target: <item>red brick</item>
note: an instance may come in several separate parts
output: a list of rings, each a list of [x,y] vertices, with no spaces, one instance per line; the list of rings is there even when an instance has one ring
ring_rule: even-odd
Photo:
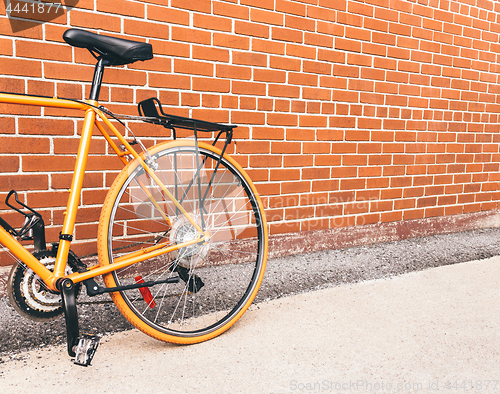
[[[250,165],[253,167],[281,167],[282,163],[282,156],[280,155],[272,155],[268,154],[270,155],[263,155],[251,156],[250,159]]]
[[[268,82],[281,83],[285,83],[286,81],[286,73],[282,71],[272,70],[259,69],[255,69],[254,72],[254,80],[257,81]]]
[[[270,59],[270,64],[271,68],[282,69],[280,70],[300,71],[301,67],[301,61],[297,59],[291,59],[283,57],[275,56],[271,56]]]
[[[318,49],[318,60],[323,61],[327,61],[331,63],[344,63],[345,61],[345,53],[340,51],[329,50],[323,49],[319,48],[321,49]]]
[[[276,0],[275,9],[276,11],[281,12],[288,14],[292,14],[300,16],[306,16],[306,6],[302,4],[300,4],[296,2],[284,0]]]
[[[323,100],[327,101],[331,100],[331,91],[328,89],[313,88],[309,88],[305,87],[302,91],[303,98],[307,99],[318,100]]]
[[[270,180],[273,181],[282,181],[299,180],[300,178],[300,170],[298,169],[294,170],[286,169],[272,169],[270,172]]]
[[[70,120],[65,120],[42,118],[21,118],[18,120],[19,124],[19,134],[42,135],[74,135],[74,122]]]
[[[147,80],[147,76],[145,72],[115,68],[109,68],[104,74],[103,79],[103,83],[112,83],[139,86],[145,85]]]
[[[285,27],[305,31],[310,31],[314,32],[316,29],[316,25],[315,20],[311,18],[307,18],[299,17],[291,15],[286,15],[285,18]]]
[[[237,152],[245,154],[270,154],[270,146],[269,142],[265,141],[242,141],[237,143]]]
[[[314,215],[314,207],[300,207],[298,208],[291,208],[285,209],[285,220],[303,219],[311,217],[315,216]]]
[[[141,3],[136,2],[127,0],[97,0],[97,11],[115,14],[130,16],[140,18],[144,18],[145,5]]]
[[[207,60],[211,61],[220,62],[229,62],[229,51],[225,49],[216,48],[200,46],[192,45],[192,55],[193,59]]]
[[[25,20],[21,20],[2,18],[0,21],[0,34],[9,36],[22,37],[36,39],[42,39],[43,35],[43,25],[39,23]]]
[[[50,142],[48,138],[27,138],[5,137],[0,137],[0,153],[12,153],[16,154],[27,153],[50,153]]]
[[[311,6],[307,6],[307,16],[310,18],[328,21],[331,22],[335,22],[336,20],[336,15],[335,11],[323,8]]]
[[[363,41],[367,41],[367,42],[371,41],[371,35],[370,31],[365,30],[361,28],[347,27],[346,28],[345,36],[347,39],[351,39]]]
[[[9,191],[12,190],[22,191],[25,190],[44,190],[48,188],[48,176],[44,174],[45,175],[26,175],[16,174],[16,176],[0,176],[0,186],[1,190]]]
[[[266,10],[252,9],[250,17],[253,22],[258,22],[266,24],[283,26],[284,21],[284,15],[279,13],[270,12]],[[273,6],[274,9],[274,3]]]
[[[31,155],[22,157],[22,167],[23,171],[37,172],[60,171],[73,171],[75,163],[75,157],[61,156],[56,160],[50,156],[35,156]]]
[[[244,67],[228,65],[216,64],[216,77],[221,78],[235,79],[250,80],[252,75],[252,69],[248,67]]]
[[[195,2],[186,2],[183,0],[171,0],[171,6],[175,8],[180,8],[189,10],[193,11],[197,11],[203,13],[211,13],[211,5],[212,1],[210,0],[198,0]]]
[[[55,155],[64,154],[76,154],[78,151],[80,140],[77,138],[54,138],[53,143],[54,147],[53,149]],[[102,140],[98,140],[96,139],[91,142],[89,153],[92,154],[105,154],[105,142]]]
[[[197,13],[193,15],[193,21],[194,27],[204,28],[205,29],[221,31],[230,32],[232,31],[232,21],[228,18],[218,17],[211,15],[206,15]],[[189,22],[189,15],[188,17],[188,24]]]
[[[233,64],[245,65],[258,66],[262,67],[263,66],[267,66],[267,55],[259,54],[255,53],[241,52],[233,52]]]
[[[261,125],[265,124],[265,114],[257,112],[231,111],[231,122],[238,124],[252,124]]]
[[[253,7],[266,9],[271,11],[274,10],[274,0],[240,0],[241,4],[248,5]]]
[[[235,33],[239,35],[246,35],[255,37],[268,38],[270,37],[270,29],[268,26],[260,24],[240,21],[235,21]]]
[[[270,84],[268,88],[268,95],[270,96],[279,97],[298,98],[300,95],[300,87],[288,86]]]
[[[171,72],[171,59],[157,56],[152,59],[145,62],[137,62],[133,64],[128,65],[128,69],[143,70],[153,71],[166,72]]]
[[[151,39],[150,42],[152,45],[154,54],[161,54],[169,56],[184,57],[190,57],[190,46],[187,44],[175,42],[167,42]]]
[[[188,42],[189,43],[195,43],[207,45],[211,45],[211,33],[207,31],[174,26],[172,26],[172,39],[176,41]]]
[[[262,83],[250,82],[236,81],[232,81],[232,93],[235,94],[256,95],[260,95],[262,96],[266,95],[266,85]]]
[[[0,54],[10,56],[14,55],[13,54],[13,40],[9,39],[0,39]]]
[[[249,49],[249,42],[250,42],[248,37],[243,37],[235,35],[226,34],[220,33],[213,33],[213,42],[214,46],[231,48],[238,49]]]
[[[224,110],[212,109],[192,109],[192,117],[198,119],[207,120],[205,121],[224,123],[229,123],[229,111]]]
[[[164,24],[145,22],[137,21],[135,20],[133,21],[125,19],[124,22],[124,32],[127,34],[145,37],[149,38],[153,37],[165,40],[169,39],[169,29],[168,25]]]
[[[199,94],[195,94],[186,92],[182,92],[184,93],[181,93],[181,105],[184,106],[193,106],[195,107],[200,106],[201,100],[201,95]]]
[[[0,172],[17,172],[19,169],[19,160],[17,157],[5,156],[0,156]],[[4,188],[5,191],[8,188]]]
[[[234,96],[229,96],[223,95],[222,98],[222,108],[238,108],[238,98]]]
[[[93,71],[94,67],[88,66],[82,66],[78,65],[68,64],[53,63],[45,62],[44,67],[44,78],[61,79],[80,81],[91,81],[93,76]]]
[[[292,154],[300,154],[301,152],[301,143],[299,142],[287,142],[283,141],[283,142],[279,141],[281,142],[272,142],[271,145],[271,153],[281,153],[289,155]]]
[[[340,182],[340,190],[349,190],[364,189],[365,187],[365,179],[341,179]],[[360,208],[362,209],[367,209],[365,210],[369,209],[367,207],[365,208]]]
[[[40,61],[28,60],[12,58],[2,58],[0,64],[0,74],[5,75],[16,75],[34,77],[41,77],[42,65]]]
[[[82,91],[82,87],[81,83],[75,82],[77,83],[72,83],[58,82],[56,85],[57,96],[63,98],[82,99],[91,91],[86,89],[85,91],[85,95],[83,98],[84,93]],[[103,87],[101,90],[100,98],[104,100],[109,99],[108,90],[110,90],[106,87]],[[47,90],[40,95],[48,95]]]
[[[284,167],[300,167],[311,166],[313,163],[313,155],[285,155],[284,158]]]
[[[266,40],[252,39],[252,50],[256,52],[262,52],[275,54],[280,55],[285,55],[285,44],[283,43]]]
[[[183,74],[196,75],[213,76],[213,64],[211,63],[198,62],[190,60],[179,59],[175,59],[174,64],[174,72]]]
[[[333,88],[340,89],[347,89],[347,79],[338,77],[329,77],[321,76],[320,79],[320,86],[323,87]]]
[[[299,43],[303,42],[304,33],[302,31],[298,30],[291,29],[279,27],[272,27],[272,39],[275,40],[291,42]]]
[[[21,57],[26,57],[38,59],[43,59],[63,61],[72,61],[72,55],[71,48],[67,45],[61,45],[38,42],[24,41],[16,41],[16,56]]]
[[[214,15],[220,15],[232,18],[240,19],[244,19],[249,20],[249,8],[244,6],[234,4],[230,4],[222,2],[214,1],[212,4],[213,10]]]
[[[178,89],[191,89],[191,77],[187,76],[170,74],[149,74],[149,82],[150,86],[155,87],[169,88]]]
[[[337,20],[339,23],[354,26],[361,27],[362,25],[363,17],[350,13],[337,12]]]
[[[281,128],[267,128],[269,127],[262,128],[254,127],[253,129],[252,138],[256,139],[275,140],[283,140],[284,138],[284,130]]]
[[[310,61],[304,60],[303,63],[303,71],[307,73],[331,75],[332,73],[332,65],[329,63],[320,62],[314,61]]]
[[[297,126],[298,124],[298,116],[293,114],[268,113],[267,118],[267,124],[274,126]]]
[[[154,1],[154,3],[161,5],[161,7],[149,4],[147,6],[148,19],[158,21],[162,23],[168,23],[184,25],[189,25],[190,21],[189,12],[187,11],[175,9],[171,7],[165,7],[165,2],[161,1]],[[130,22],[134,24],[135,20]]]
[[[291,103],[291,112],[296,113],[305,113],[306,111],[306,104],[304,101],[300,100],[292,100]]]
[[[337,10],[342,11],[346,11],[347,9],[347,1],[345,0],[338,0],[333,2],[330,0],[319,0],[319,6]]]
[[[330,145],[326,143],[322,142],[303,142],[303,153],[316,154],[326,154],[330,153]],[[301,116],[299,124],[302,121],[305,125],[301,127],[308,127],[308,125],[312,125],[311,127],[315,127],[314,125],[319,123],[324,124],[324,122],[322,122],[318,119],[315,119],[311,117],[307,117]]]

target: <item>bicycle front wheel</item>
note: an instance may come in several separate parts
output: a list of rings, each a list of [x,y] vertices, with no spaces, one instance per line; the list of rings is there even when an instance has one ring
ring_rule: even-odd
[[[169,342],[189,344],[211,339],[230,328],[243,314],[255,298],[263,278],[267,255],[267,229],[262,204],[254,185],[239,164],[213,146],[200,142],[197,148],[193,142],[176,141],[157,145],[149,150],[157,178],[175,199],[175,204],[164,190],[143,168],[137,160],[131,161],[117,177],[106,197],[99,225],[98,240],[100,265],[114,264],[127,258],[157,248],[159,255],[108,274],[104,279],[107,287],[125,286],[136,283],[155,282],[147,287],[110,293],[111,297],[122,314],[136,327],[152,337]],[[161,255],[162,249],[197,239],[200,235],[193,222],[208,235],[205,240]],[[169,283],[169,278],[180,278],[177,283]]]

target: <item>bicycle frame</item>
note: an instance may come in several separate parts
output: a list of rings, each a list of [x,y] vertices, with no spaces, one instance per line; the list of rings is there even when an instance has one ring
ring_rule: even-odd
[[[15,104],[78,110],[85,111],[84,120],[67,207],[64,213],[64,218],[57,255],[53,272],[48,269],[37,259],[17,240],[0,225],[0,242],[15,256],[35,272],[51,290],[58,291],[57,285],[60,280],[67,277],[75,283],[112,272],[159,255],[201,242],[208,236],[182,206],[159,179],[143,158],[141,154],[137,153],[125,138],[114,126],[99,108],[97,100],[78,101],[69,99],[9,93],[0,93],[0,103]],[[113,150],[126,166],[128,162],[127,156],[131,156],[139,162],[148,174],[160,187],[165,194],[186,218],[198,231],[199,238],[179,244],[173,245],[166,242],[133,252],[115,259],[114,264],[103,266],[97,265],[90,267],[84,272],[73,273],[66,276],[65,271],[72,239],[87,160],[94,126],[99,130]],[[125,149],[120,149],[104,128],[102,122],[108,127]],[[157,204],[151,195],[147,193],[153,203]]]

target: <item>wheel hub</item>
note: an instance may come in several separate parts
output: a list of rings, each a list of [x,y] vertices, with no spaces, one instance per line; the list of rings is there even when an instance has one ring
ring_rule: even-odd
[[[204,259],[208,252],[209,251],[210,237],[207,236],[203,241],[178,249],[178,254],[177,259],[180,265],[189,268],[197,264],[200,259]],[[170,240],[177,245],[195,240],[199,238],[199,234],[198,231],[190,221],[183,217],[176,222],[171,231]]]

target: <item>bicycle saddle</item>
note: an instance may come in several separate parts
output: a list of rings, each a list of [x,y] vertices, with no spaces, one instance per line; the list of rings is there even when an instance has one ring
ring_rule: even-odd
[[[100,35],[79,29],[67,29],[63,35],[63,38],[69,45],[87,49],[93,53],[95,52],[102,58],[109,61],[111,65],[123,65],[132,63],[139,60],[143,61],[148,60],[153,58],[153,53],[151,44],[112,37],[104,35]]]

